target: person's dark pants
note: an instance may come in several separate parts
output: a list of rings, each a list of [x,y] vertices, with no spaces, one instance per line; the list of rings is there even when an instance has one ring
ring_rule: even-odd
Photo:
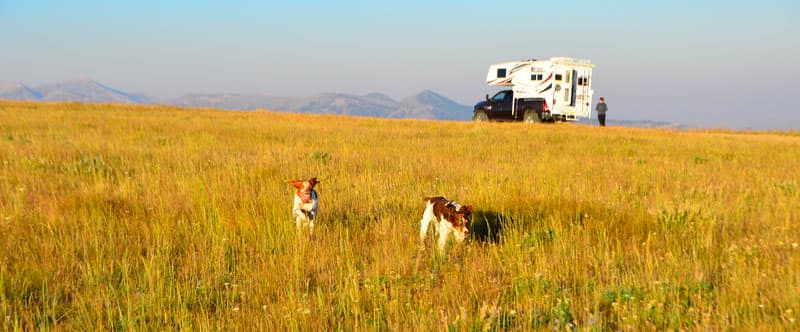
[[[598,118],[600,126],[605,126],[606,114],[598,114]]]

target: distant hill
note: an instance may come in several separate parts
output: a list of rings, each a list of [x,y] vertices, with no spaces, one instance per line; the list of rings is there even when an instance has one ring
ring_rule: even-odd
[[[42,94],[41,100],[50,101],[62,101],[67,100],[85,102],[102,102],[119,103],[140,104],[151,103],[147,96],[131,94],[112,88],[92,80],[86,79],[81,79],[41,86],[36,89]]]
[[[107,86],[89,79],[80,79],[45,85],[32,88],[28,87],[21,83],[9,82],[0,82],[0,99],[22,100],[45,101],[63,101],[96,102],[143,104],[152,103],[151,99],[144,95],[127,93]]]
[[[385,95],[378,93],[372,93],[364,95],[357,95],[337,93],[322,94],[310,97],[294,98],[259,95],[227,94],[201,94],[187,95],[171,100],[164,101],[164,103],[178,106],[197,107],[209,107],[233,110],[243,110],[268,109],[299,113],[336,114],[392,118],[406,118],[452,120],[468,120],[472,117],[471,107],[459,104],[428,89],[418,94],[396,101]]]
[[[189,107],[207,107],[228,110],[253,110],[262,108],[267,109],[284,110],[287,108],[295,108],[292,98],[275,97],[259,95],[233,94],[189,94],[174,99],[162,100],[160,103],[178,106]]]
[[[42,94],[38,91],[34,90],[28,87],[21,83],[0,81],[0,99],[23,100],[41,100]]]
[[[648,120],[632,120],[610,119],[606,119],[606,125],[611,126],[633,127],[638,128],[649,128],[672,129],[684,130],[685,129],[689,129],[692,127],[675,122],[658,121]],[[598,125],[597,118],[592,118],[590,119],[583,119],[576,122],[589,125]]]
[[[405,98],[400,102],[401,106],[396,114],[400,117],[434,119],[461,120],[470,120],[472,116],[472,107],[459,104],[430,90],[426,90],[416,95]]]
[[[289,112],[324,114],[336,114],[392,118],[408,118],[454,120],[469,120],[471,116],[471,108],[457,103],[430,90],[426,90],[416,95],[397,101],[381,93],[370,93],[362,96],[349,94],[337,93],[320,94],[315,96],[294,98],[252,94],[188,94],[174,99],[158,99],[139,94],[134,94],[122,91],[89,79],[79,79],[29,88],[22,83],[10,82],[0,82],[0,99],[43,101],[71,101],[139,104],[151,104],[155,103],[188,107],[206,107],[230,110],[247,110],[266,109]]]
[[[204,107],[228,110],[251,110],[264,109],[296,113],[335,114],[389,118],[406,118],[469,121],[472,116],[472,107],[460,104],[433,91],[425,90],[415,95],[398,100],[377,92],[361,95],[334,93],[321,94],[309,97],[283,97],[255,94],[232,94],[228,93],[210,94],[188,94],[177,98],[167,99],[152,98],[145,95],[128,93],[88,79],[80,79],[33,87],[29,87],[21,83],[0,81],[0,99],[42,101],[67,101],[142,104],[162,104],[186,107]],[[644,120],[640,121],[610,119],[606,122],[610,125],[631,127],[684,129],[689,127],[676,123]],[[595,119],[585,119],[578,122],[593,125],[597,123]]]

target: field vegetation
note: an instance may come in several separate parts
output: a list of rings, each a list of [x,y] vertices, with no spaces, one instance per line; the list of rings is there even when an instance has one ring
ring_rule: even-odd
[[[235,112],[167,107],[54,103],[0,102],[0,329],[5,330],[314,330],[469,331],[504,330],[792,330],[800,328],[800,137],[797,132],[680,131],[562,124],[539,125],[398,120],[268,112]],[[460,245],[449,244],[444,254],[437,254],[430,234],[422,250],[418,238],[424,196],[441,195],[475,207],[471,238]],[[319,177],[320,215],[313,237],[296,230],[291,220],[292,189],[288,179]]]

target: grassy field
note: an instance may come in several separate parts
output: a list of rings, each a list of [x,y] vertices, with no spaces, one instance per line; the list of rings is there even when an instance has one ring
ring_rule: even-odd
[[[263,112],[233,112],[138,106],[0,102],[0,329],[131,330],[459,330],[765,330],[800,329],[800,134],[792,133],[702,132],[560,125],[539,125],[392,120]],[[422,251],[417,237],[424,196],[441,195],[475,207],[471,239],[437,255],[431,235]],[[297,232],[291,220],[292,189],[286,181],[311,176],[319,177],[320,217],[313,237]]]

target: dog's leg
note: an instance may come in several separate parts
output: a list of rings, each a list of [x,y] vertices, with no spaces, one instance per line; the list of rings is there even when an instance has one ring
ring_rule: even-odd
[[[445,248],[450,230],[447,224],[448,223],[443,220],[438,222],[437,228],[437,232],[439,237],[438,240],[438,247],[441,252],[443,252]]]
[[[305,218],[305,217],[304,213],[300,210],[296,210],[292,212],[294,212],[294,216],[296,227],[298,231],[302,228]]]
[[[431,204],[427,204],[426,208],[423,214],[420,224],[420,245],[424,245],[425,239],[430,222],[434,220],[433,205]]]

